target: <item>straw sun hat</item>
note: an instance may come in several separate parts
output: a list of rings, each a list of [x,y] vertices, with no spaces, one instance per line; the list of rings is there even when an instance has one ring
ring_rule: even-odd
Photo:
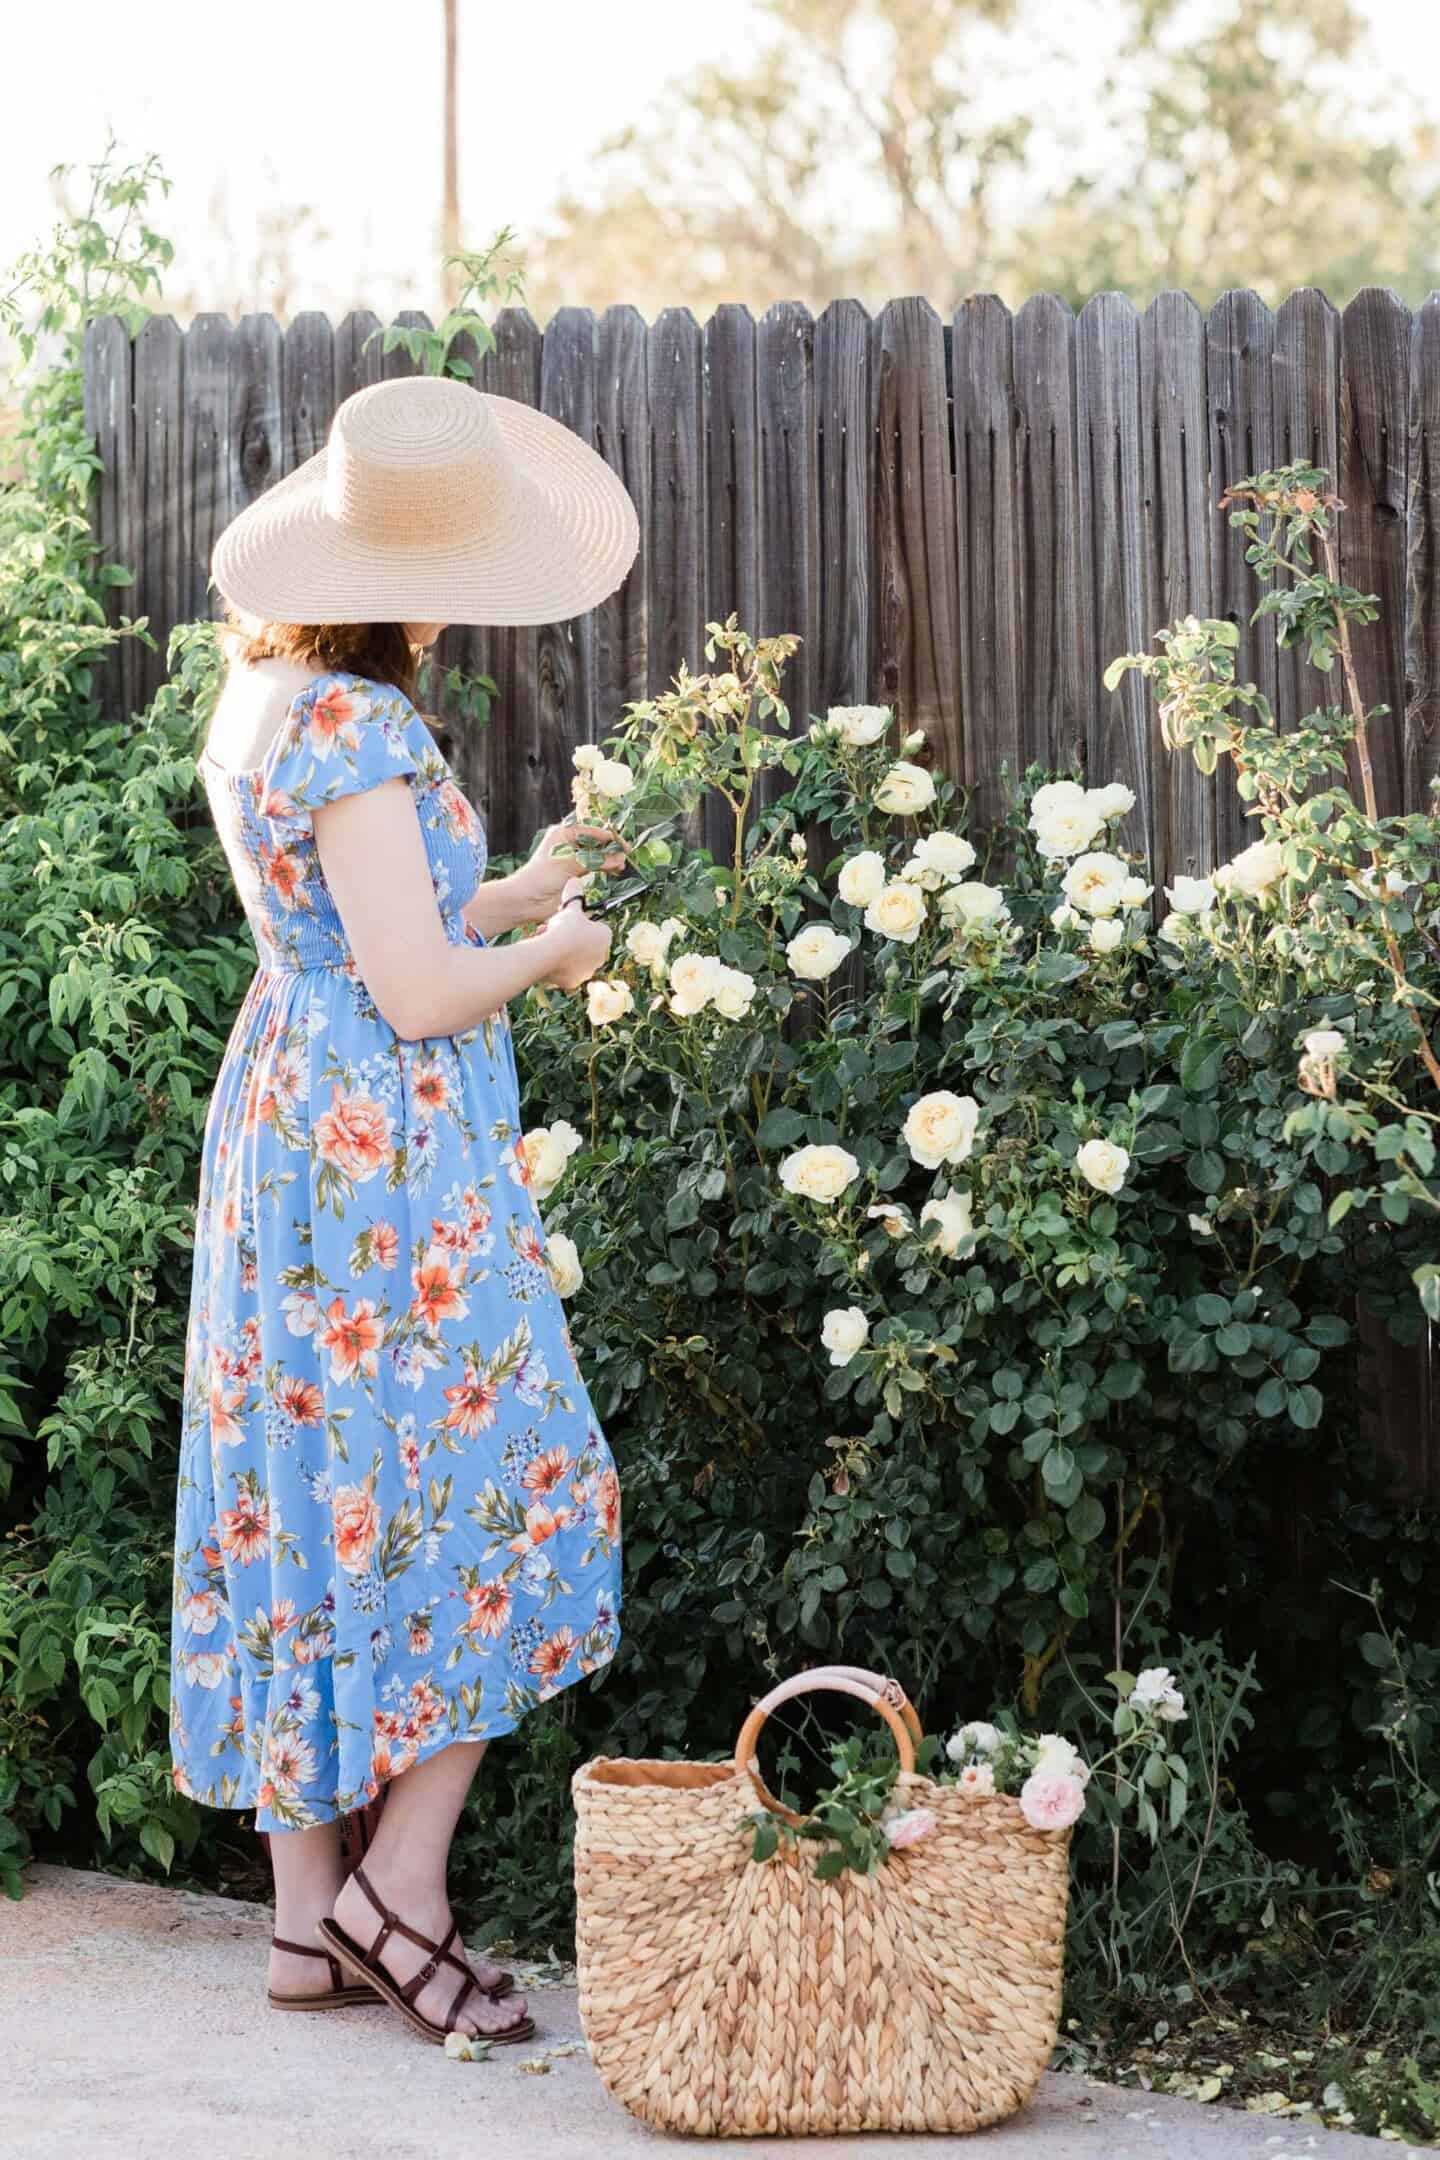
[[[564,620],[594,606],[620,583],[638,551],[638,515],[622,482],[596,453],[565,425],[517,401],[477,390],[453,377],[423,376],[384,381],[351,394],[336,410],[326,445],[248,506],[219,535],[210,561],[214,583],[240,610],[272,622],[433,621],[520,625]]]

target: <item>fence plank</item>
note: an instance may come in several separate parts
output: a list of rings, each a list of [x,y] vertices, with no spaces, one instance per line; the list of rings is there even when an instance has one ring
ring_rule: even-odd
[[[648,679],[650,696],[667,689],[683,658],[697,665],[703,636],[705,557],[703,536],[706,516],[703,447],[702,337],[698,324],[688,308],[665,310],[647,334],[647,371],[651,438]]]
[[[1149,644],[1156,629],[1182,616],[1207,613],[1211,588],[1208,444],[1204,321],[1193,301],[1185,294],[1166,293],[1156,297],[1141,321],[1142,475],[1145,522],[1143,638]],[[1201,773],[1188,751],[1168,753],[1153,718],[1151,728],[1155,840],[1152,875],[1158,892],[1177,875],[1202,875],[1215,864],[1215,781]]]
[[[971,822],[983,829],[1006,809],[999,774],[1008,765],[1013,785],[1030,762],[1048,757],[1050,747],[1044,721],[1029,710],[1022,691],[1020,499],[1017,468],[1018,414],[1013,381],[1013,318],[993,295],[978,295],[960,304],[953,324],[953,409],[958,593],[957,625],[961,681],[960,704],[972,775],[977,785]]]
[[[741,628],[755,633],[760,613],[760,446],[756,383],[756,325],[747,307],[722,304],[703,329],[706,535],[705,619],[723,621],[734,613]],[[714,796],[696,808],[694,836],[720,860],[733,850],[734,819],[724,801]],[[697,671],[706,663],[692,654],[691,665]]]
[[[1352,647],[1364,705],[1387,704],[1390,711],[1369,730],[1369,747],[1380,814],[1398,813],[1404,807],[1406,540],[1404,520],[1408,495],[1408,409],[1410,313],[1391,291],[1369,286],[1356,295],[1341,316],[1339,491],[1347,507],[1338,522],[1341,576],[1358,590],[1379,595],[1380,619],[1353,632]],[[1359,764],[1351,758],[1352,785],[1359,790]]]
[[[562,816],[570,801],[569,774],[557,775],[543,739],[538,673],[538,628],[529,625],[496,629],[491,642],[498,693],[498,719],[489,747],[489,793],[487,820],[492,852],[527,853],[536,832],[551,817]],[[511,307],[500,310],[494,325],[497,348],[481,362],[480,388],[537,407],[540,399],[541,333],[526,308]]]
[[[833,301],[814,324],[814,391],[817,438],[818,596],[819,622],[811,693],[818,713],[835,704],[865,702],[870,674],[870,563],[869,559],[871,444],[869,365],[871,321],[859,301]]]
[[[133,346],[127,330],[119,316],[94,317],[86,327],[84,346],[84,422],[101,461],[90,496],[92,529],[101,550],[99,563],[122,566],[136,576],[134,520],[135,492],[133,465]],[[123,638],[108,650],[96,670],[96,693],[107,718],[127,720],[133,709],[139,647],[132,638]],[[106,621],[114,628],[122,614],[133,616],[143,611],[135,585],[103,588]]]
[[[561,816],[570,805],[574,747],[594,737],[594,616],[590,611],[558,624],[537,627],[537,691],[539,728],[546,771],[543,799],[553,816]],[[559,311],[546,329],[541,348],[540,407],[593,447],[596,405],[596,361],[594,317],[588,310],[570,308]]]
[[[1083,763],[1090,716],[1095,700],[1095,672],[1088,658],[1091,636],[1082,601],[1078,476],[1079,444],[1075,386],[1076,319],[1064,301],[1046,294],[1027,301],[1014,320],[1012,366],[1017,412],[1019,556],[1017,572],[1022,671],[1018,694],[1041,762],[1064,773]]]
[[[169,314],[149,317],[136,337],[134,352],[134,518],[132,533],[138,589],[133,613],[148,615],[157,649],[136,648],[135,705],[144,708],[167,677],[166,650],[170,628],[183,617],[181,423],[184,351],[183,335]]]
[[[374,333],[382,328],[378,316],[368,310],[349,311],[335,331],[333,380],[337,406],[357,391],[382,379],[381,339],[377,336],[373,344],[368,342]]]
[[[328,319],[318,311],[305,311],[293,318],[284,335],[283,373],[285,426],[281,437],[282,467],[277,477],[283,477],[325,446],[335,407],[334,334]]]
[[[877,596],[872,671],[880,699],[897,705],[904,725],[926,727],[939,765],[967,782],[980,779],[966,742],[961,710],[954,490],[943,325],[928,301],[908,298],[889,303],[876,320],[871,348],[877,439],[876,447],[874,588]]]
[[[1219,504],[1227,488],[1276,464],[1273,407],[1275,323],[1270,311],[1252,290],[1225,293],[1213,306],[1206,321],[1206,371],[1209,420],[1211,547],[1211,592],[1206,614],[1236,623],[1241,638],[1236,655],[1236,681],[1253,681],[1276,710],[1278,672],[1274,622],[1264,618],[1252,626],[1250,619],[1269,581],[1262,585],[1245,562],[1245,538]],[[1216,770],[1216,861],[1228,860],[1254,838],[1228,758]]]
[[[1429,807],[1431,782],[1440,775],[1440,294],[1432,295],[1412,319],[1409,369],[1407,527],[1407,596],[1405,641],[1406,709],[1404,807],[1412,812]]]
[[[1104,292],[1086,304],[1077,323],[1076,361],[1079,461],[1079,520],[1086,542],[1080,553],[1081,583],[1085,599],[1085,650],[1092,680],[1121,652],[1138,650],[1149,641],[1144,614],[1142,471],[1140,436],[1140,325],[1134,309],[1122,295]],[[1149,701],[1142,678],[1132,670],[1112,697],[1101,691],[1086,748],[1086,769],[1092,786],[1121,780],[1136,792],[1136,808],[1113,829],[1128,845],[1144,849],[1153,862],[1157,856]]]
[[[1305,458],[1339,479],[1339,319],[1331,303],[1318,289],[1304,288],[1288,296],[1276,315],[1274,398],[1275,450],[1281,464]],[[1288,732],[1308,711],[1331,704],[1336,694],[1335,683],[1292,650],[1277,655],[1277,723]]]
[[[603,737],[620,717],[625,703],[646,696],[648,676],[651,449],[647,373],[647,332],[642,318],[632,306],[610,307],[599,320],[597,342],[596,448],[623,480],[640,513],[641,536],[636,559],[624,582],[596,610],[596,655],[597,739]]]
[[[186,333],[182,417],[181,482],[183,515],[180,570],[180,608],[187,619],[220,615],[223,603],[209,591],[209,561],[215,539],[233,515],[229,393],[229,354],[235,331],[228,318],[215,312],[197,314]]]
[[[762,591],[759,624],[762,635],[796,633],[801,641],[785,677],[785,695],[795,734],[807,726],[816,706],[816,632],[819,604],[819,510],[814,369],[814,322],[808,310],[796,303],[778,303],[766,311],[757,328],[757,378],[761,504]],[[781,790],[782,775],[773,770],[763,776],[756,792],[761,803],[772,801]]]

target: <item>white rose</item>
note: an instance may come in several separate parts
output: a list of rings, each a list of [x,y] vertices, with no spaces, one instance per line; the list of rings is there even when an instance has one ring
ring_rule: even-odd
[[[522,1135],[522,1147],[532,1192],[537,1199],[543,1199],[554,1189],[565,1169],[570,1155],[582,1144],[581,1136],[568,1122],[560,1120],[548,1127],[537,1127]]]
[[[1085,1143],[1077,1152],[1075,1163],[1082,1176],[1094,1189],[1107,1194],[1115,1194],[1124,1184],[1132,1158],[1124,1148],[1103,1138],[1094,1138]]]
[[[887,813],[905,816],[914,815],[934,802],[936,792],[934,780],[928,770],[910,762],[898,761],[885,774],[874,797],[875,808]]]
[[[962,1726],[947,1743],[947,1754],[952,1761],[964,1761],[971,1753],[988,1757],[994,1755],[1000,1745],[1001,1735],[993,1724],[983,1721],[972,1721]]]
[[[1130,874],[1122,860],[1112,854],[1103,851],[1083,854],[1072,863],[1063,880],[1063,891],[1071,905],[1092,916],[1110,915],[1120,905],[1121,891]]]
[[[1179,875],[1172,886],[1166,888],[1166,894],[1172,910],[1180,916],[1197,916],[1205,914],[1213,907],[1216,897],[1216,887],[1209,877],[1195,878]]]
[[[1042,1734],[1036,1743],[1035,1769],[1037,1774],[1048,1776],[1080,1776],[1083,1770],[1088,1776],[1088,1767],[1083,1765],[1081,1759],[1072,1744],[1060,1734]]]
[[[1259,898],[1276,883],[1283,871],[1283,851],[1279,842],[1262,840],[1255,843],[1213,873],[1213,883],[1218,890],[1228,893],[1237,893],[1248,898]]]
[[[630,791],[634,784],[634,775],[629,766],[619,761],[602,758],[590,768],[590,780],[600,794],[609,799],[618,799]]]
[[[712,997],[714,1009],[727,1019],[740,1019],[751,1010],[756,987],[754,978],[744,971],[722,965]]]
[[[558,1295],[565,1299],[572,1296],[583,1284],[583,1272],[574,1242],[566,1233],[552,1232],[546,1236],[546,1251],[551,1273]]]
[[[1311,1057],[1323,1059],[1336,1057],[1347,1049],[1347,1039],[1340,1031],[1332,1029],[1310,1031],[1304,1038],[1304,1051]]]
[[[1009,917],[1009,909],[1002,890],[973,879],[950,886],[941,894],[938,905],[942,918],[953,926],[973,930]]]
[[[1112,952],[1124,942],[1125,930],[1123,922],[1115,917],[1096,919],[1091,926],[1088,942],[1091,949],[1098,954],[1104,955]]]
[[[962,835],[939,829],[915,841],[910,860],[901,874],[907,876],[916,875],[923,884],[932,877],[942,883],[952,883],[965,875],[976,861],[976,852],[972,844]]]
[[[856,1157],[844,1148],[832,1144],[812,1145],[798,1149],[784,1159],[779,1167],[780,1180],[785,1189],[797,1195],[826,1203],[833,1203],[858,1174],[860,1166]]]
[[[913,884],[897,880],[886,885],[865,910],[863,920],[867,928],[896,942],[914,943],[928,911],[923,892]]]
[[[587,985],[587,1006],[589,1019],[593,1025],[600,1026],[611,1024],[633,1008],[634,1000],[628,984],[619,980],[592,978]]]
[[[850,941],[828,924],[816,922],[808,925],[790,939],[785,948],[788,965],[794,974],[806,980],[823,980],[831,976],[842,963],[850,950]]]
[[[900,747],[902,757],[910,758],[922,748],[927,738],[925,728],[918,728],[905,735]]]
[[[969,1096],[959,1096],[948,1090],[938,1090],[920,1097],[911,1108],[905,1120],[902,1133],[912,1157],[924,1167],[937,1168],[943,1163],[959,1163],[972,1153],[979,1115],[978,1103]]]
[[[854,1307],[830,1309],[825,1315],[822,1326],[822,1342],[829,1353],[832,1366],[845,1366],[863,1346],[869,1335],[869,1322],[863,1311]]]
[[[946,1257],[955,1257],[963,1246],[972,1246],[975,1240],[973,1221],[973,1195],[967,1192],[949,1194],[942,1198],[930,1198],[922,1207],[920,1217],[921,1225],[932,1220],[937,1226],[935,1234],[927,1242],[934,1245]]]
[[[1141,1713],[1148,1712],[1164,1722],[1176,1722],[1186,1717],[1183,1694],[1175,1683],[1169,1668],[1160,1667],[1143,1670],[1138,1676],[1129,1699],[1130,1706]]]
[[[901,1205],[882,1203],[867,1207],[866,1218],[880,1221],[887,1235],[896,1240],[908,1233],[911,1226],[909,1214]]]
[[[1160,927],[1159,935],[1162,940],[1180,946],[1186,944],[1194,934],[1194,918],[1173,912],[1167,916]]]
[[[1347,881],[1349,888],[1361,898],[1388,901],[1399,900],[1415,882],[1396,870],[1385,870],[1378,875],[1372,864],[1361,870],[1356,879]]]
[[[690,1017],[703,1010],[720,986],[722,965],[717,956],[693,953],[684,953],[669,966],[669,981],[672,993],[671,1010],[679,1017]]]
[[[884,706],[831,706],[827,715],[828,730],[852,746],[867,746],[874,743],[889,729],[893,716],[892,709]]]
[[[1050,918],[1051,924],[1057,931],[1079,927],[1082,917],[1066,902],[1062,902],[1053,909]]]
[[[1208,1217],[1191,1213],[1187,1218],[1189,1227],[1197,1236],[1209,1236],[1214,1234],[1214,1226]]]
[[[1064,859],[1082,852],[1095,839],[1104,822],[1091,796],[1074,781],[1058,781],[1038,788],[1031,800],[1030,821],[1041,855],[1047,859]]]
[[[1097,789],[1087,790],[1087,797],[1103,822],[1128,814],[1134,807],[1136,798],[1132,790],[1124,784],[1116,782]]]
[[[1131,876],[1125,880],[1120,893],[1120,904],[1125,907],[1137,907],[1150,897],[1153,888],[1137,876]]]
[[[594,767],[603,762],[603,753],[597,744],[583,743],[575,747],[572,756],[572,761],[575,767],[582,771]]]
[[[838,890],[841,898],[851,905],[865,907],[875,899],[887,881],[885,861],[879,851],[865,850],[848,859],[839,873]]]
[[[642,965],[652,969],[664,963],[671,942],[684,928],[676,918],[668,918],[662,923],[642,921],[632,924],[626,934],[626,947],[631,956]]]

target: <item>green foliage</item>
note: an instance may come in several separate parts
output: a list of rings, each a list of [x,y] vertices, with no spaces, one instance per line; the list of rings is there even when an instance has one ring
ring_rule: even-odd
[[[493,329],[482,309],[485,302],[518,303],[523,299],[523,269],[508,254],[515,237],[513,228],[501,228],[487,248],[479,252],[461,251],[446,257],[444,267],[454,266],[461,272],[461,288],[455,305],[435,328],[394,322],[372,332],[365,342],[365,351],[378,337],[383,355],[398,347],[425,373],[474,380],[475,370],[469,361],[450,350],[458,337],[467,336],[482,357],[497,348]]]

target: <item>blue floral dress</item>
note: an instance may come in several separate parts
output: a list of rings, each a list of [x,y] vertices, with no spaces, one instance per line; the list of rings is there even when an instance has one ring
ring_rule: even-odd
[[[394,686],[331,671],[296,697],[262,767],[234,773],[200,760],[210,806],[258,947],[259,965],[234,1023],[206,1118],[196,1220],[178,1488],[172,1656],[172,1752],[177,1788],[213,1806],[256,1809],[258,1829],[308,1828],[371,1800],[385,1781],[453,1741],[490,1739],[612,1657],[618,1641],[620,1497],[615,1465],[579,1372],[526,1163],[508,1011],[458,1035],[402,1040],[368,997],[318,860],[312,809],[402,775],[410,780],[448,940],[485,944],[463,915],[486,866],[485,829],[413,704]]]

